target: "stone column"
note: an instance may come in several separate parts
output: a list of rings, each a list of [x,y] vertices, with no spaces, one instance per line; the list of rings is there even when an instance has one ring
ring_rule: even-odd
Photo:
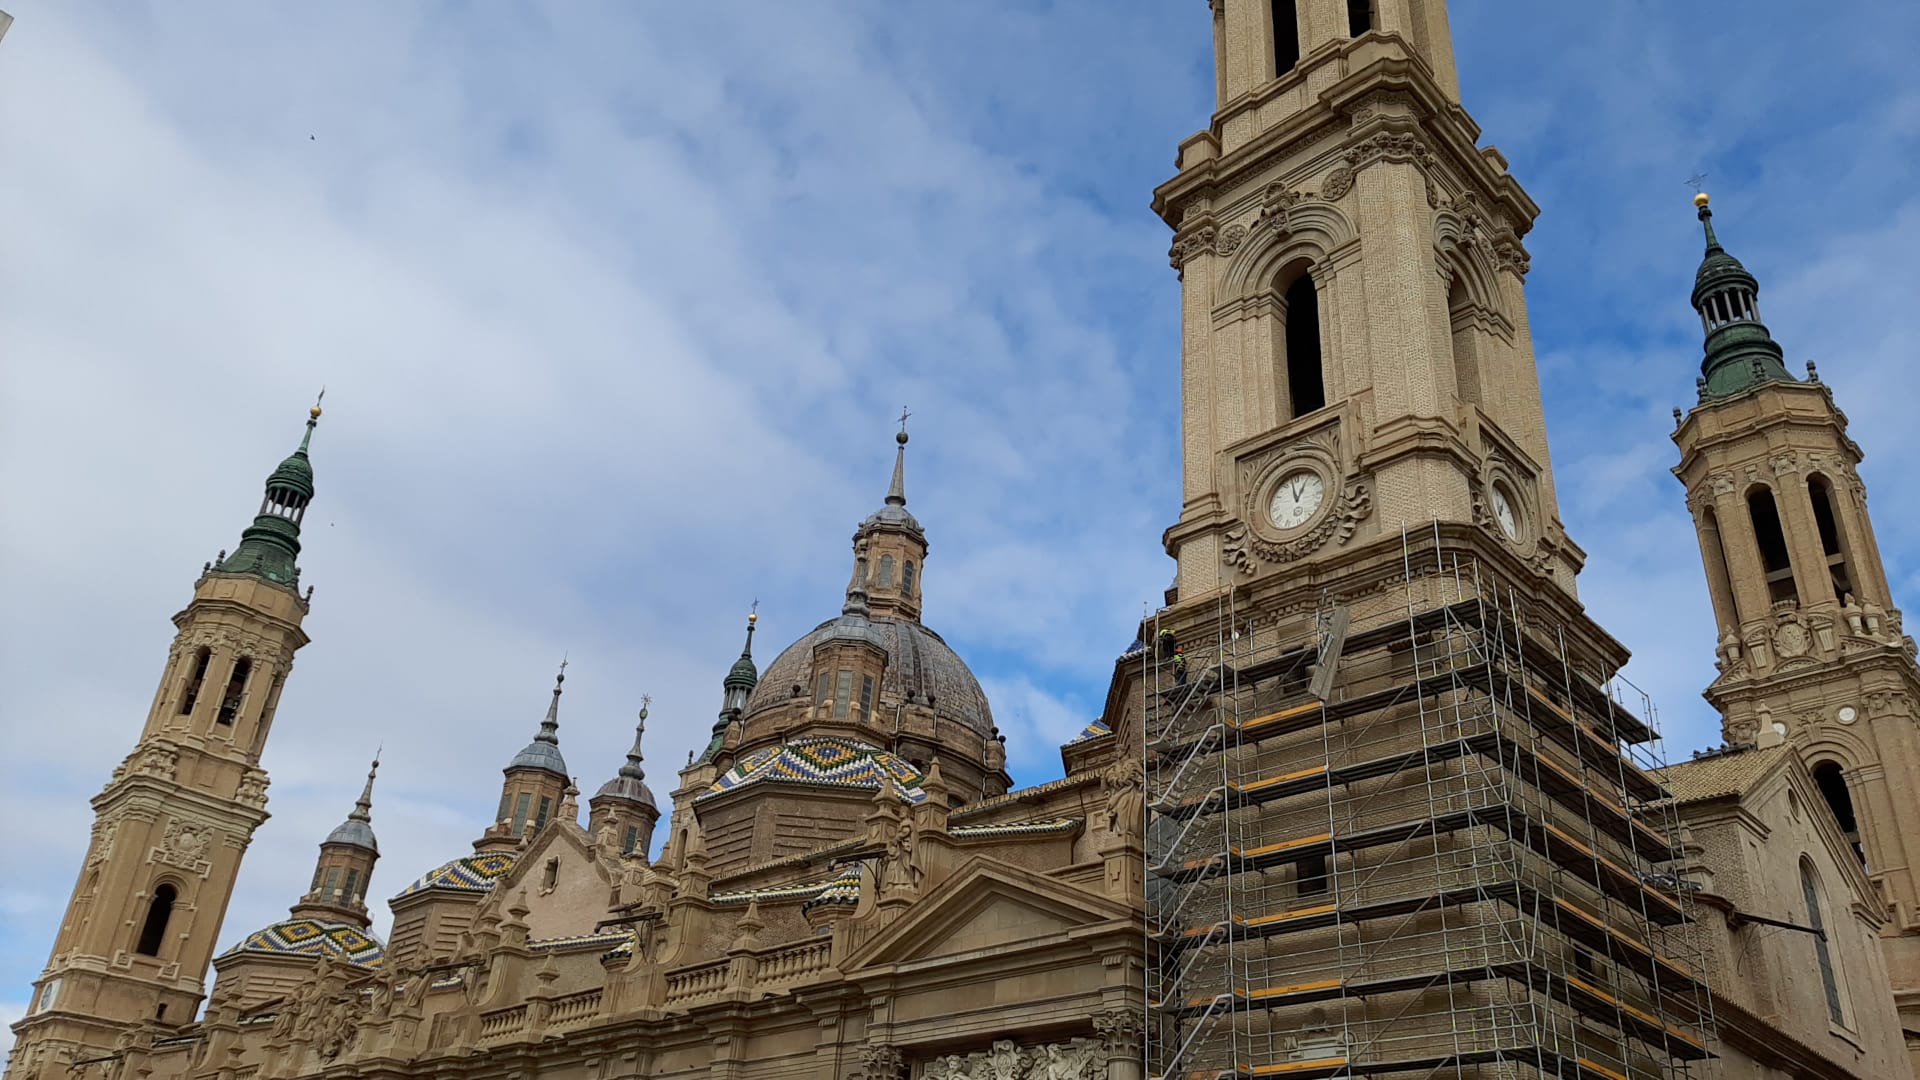
[[[1113,1008],[1099,1014],[1094,1018],[1095,1029],[1103,1043],[1106,1066],[1106,1080],[1144,1080],[1144,1062],[1142,1037],[1143,1017],[1138,1010],[1126,1008]]]

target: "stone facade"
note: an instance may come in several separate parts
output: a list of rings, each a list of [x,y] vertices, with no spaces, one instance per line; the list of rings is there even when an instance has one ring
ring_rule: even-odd
[[[904,429],[883,506],[857,524],[841,609],[758,668],[750,622],[705,750],[679,773],[664,814],[644,780],[640,740],[583,812],[559,747],[563,671],[534,739],[503,768],[499,809],[472,846],[393,894],[390,943],[368,933],[372,787],[321,847],[313,886],[289,914],[215,958],[214,946],[247,840],[266,814],[259,753],[301,634],[297,524],[314,491],[305,446],[280,466],[243,544],[198,580],[144,731],[101,797],[86,864],[7,1068],[6,1080],[283,1080],[316,1076],[952,1080],[1145,1080],[1148,1064],[1194,1073],[1185,1034],[1227,1034],[1229,1069],[1275,1075],[1861,1077],[1902,1076],[1898,1012],[1914,1023],[1916,872],[1902,845],[1917,823],[1913,653],[1881,568],[1843,419],[1820,384],[1787,379],[1748,317],[1756,287],[1713,240],[1699,287],[1712,378],[1676,433],[1724,641],[1711,699],[1741,747],[1653,774],[1634,750],[1654,733],[1605,693],[1627,650],[1584,614],[1574,581],[1585,557],[1560,524],[1525,301],[1526,235],[1538,210],[1462,107],[1442,0],[1212,0],[1218,107],[1155,195],[1182,287],[1183,505],[1162,541],[1179,568],[1174,589],[1114,668],[1103,714],[1062,750],[1063,778],[1016,791],[988,700],[964,662],[928,625],[927,533],[906,506]],[[1248,898],[1213,914],[1169,902],[1231,878]],[[1764,488],[1781,538],[1743,531]],[[1219,855],[1180,861],[1187,838],[1218,828]],[[1181,765],[1202,759],[1221,768],[1196,787]]]

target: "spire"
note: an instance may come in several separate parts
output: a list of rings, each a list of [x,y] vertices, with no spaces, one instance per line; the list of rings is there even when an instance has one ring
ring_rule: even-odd
[[[713,727],[709,744],[699,757],[701,763],[712,761],[721,752],[730,725],[744,714],[749,696],[758,683],[758,671],[751,654],[752,639],[757,625],[757,598],[750,609],[747,621],[746,637],[742,652],[723,680],[723,706]]]
[[[1758,317],[1757,302],[1759,287],[1756,278],[1721,245],[1714,228],[1709,194],[1700,191],[1694,198],[1706,245],[1691,298],[1692,305],[1701,316],[1705,339],[1700,390],[1702,400],[1728,397],[1769,381],[1793,381],[1783,363],[1783,352]]]
[[[267,478],[263,499],[253,524],[243,531],[241,541],[230,556],[223,558],[213,569],[226,573],[251,574],[285,586],[297,585],[300,524],[314,494],[313,473],[308,455],[311,438],[322,412],[318,397],[309,412],[301,444]]]
[[[644,773],[642,768],[643,754],[642,747],[650,697],[643,695],[643,705],[639,711],[634,742],[627,755],[626,763],[619,771],[619,775],[635,780],[644,780]]]
[[[903,507],[907,504],[904,490],[904,450],[910,438],[906,430],[906,422],[911,414],[904,408],[900,419],[901,429],[895,436],[897,445],[896,458],[889,490],[885,500],[887,505]]]
[[[348,844],[364,848],[378,854],[377,842],[370,823],[373,788],[380,762],[377,752],[369,769],[362,793],[344,822],[333,830],[326,839],[326,844]]]
[[[558,704],[562,693],[567,661],[563,659],[556,679],[548,709],[532,742],[511,760],[506,769],[527,768],[543,769],[565,778],[569,775],[558,745]]]
[[[600,788],[594,796],[595,806],[600,798],[617,798],[651,807],[656,807],[655,797],[644,782],[642,745],[651,697],[643,695],[643,703],[639,712],[633,744],[617,774]]]

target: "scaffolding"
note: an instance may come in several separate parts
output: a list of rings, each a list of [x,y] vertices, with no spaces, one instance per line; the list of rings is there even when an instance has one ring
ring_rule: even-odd
[[[1147,1074],[1158,1079],[1549,1076],[1603,1080],[1685,1077],[1711,1056],[1712,1004],[1684,886],[1658,869],[1675,858],[1673,809],[1649,771],[1660,765],[1650,703],[1594,660],[1576,661],[1564,627],[1488,576],[1470,555],[1445,550],[1437,526],[1432,539],[1402,535],[1405,596],[1321,597],[1310,634],[1236,608],[1235,590],[1225,590],[1207,632],[1185,628],[1179,663],[1165,653],[1155,616],[1141,668],[1141,745],[1150,817],[1147,835]],[[1621,701],[1636,695],[1640,716]]]

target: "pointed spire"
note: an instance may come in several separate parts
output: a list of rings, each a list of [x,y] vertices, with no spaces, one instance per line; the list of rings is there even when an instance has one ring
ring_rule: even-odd
[[[634,742],[627,755],[626,763],[619,771],[619,775],[638,781],[644,779],[642,746],[650,701],[650,696],[643,695],[643,705],[639,711]]]
[[[750,691],[758,682],[758,673],[751,654],[752,639],[757,625],[757,607],[758,603],[757,598],[753,603],[747,622],[746,636],[742,651],[723,682],[723,687],[729,690],[740,688]]]
[[[1783,364],[1783,352],[1759,319],[1757,301],[1759,286],[1756,278],[1722,246],[1714,229],[1709,195],[1703,191],[1693,196],[1706,245],[1690,301],[1701,317],[1705,338],[1701,390],[1702,401],[1734,395],[1766,382],[1794,380]]]
[[[548,708],[533,741],[511,760],[506,769],[537,768],[565,777],[570,776],[558,746],[558,706],[563,690],[567,660],[563,658],[555,682]]]
[[[246,529],[231,556],[219,560],[214,567],[221,572],[250,574],[287,586],[297,585],[300,524],[314,495],[313,472],[308,456],[312,434],[322,413],[318,397],[310,410],[301,444],[267,478],[263,499],[253,523]]]
[[[353,845],[378,853],[377,841],[370,824],[373,788],[380,762],[378,751],[371,763],[362,792],[346,819],[329,834],[324,843]]]
[[[723,750],[728,731],[732,724],[743,716],[750,695],[758,683],[759,674],[751,653],[752,641],[757,625],[757,613],[758,599],[753,601],[748,617],[745,642],[741,653],[723,680],[723,705],[712,728],[710,742],[698,759],[701,764],[711,761]]]
[[[889,490],[885,500],[888,505],[904,507],[906,503],[904,488],[904,450],[910,438],[906,430],[906,421],[911,415],[904,407],[900,419],[901,429],[895,436],[897,446],[895,463]]]

